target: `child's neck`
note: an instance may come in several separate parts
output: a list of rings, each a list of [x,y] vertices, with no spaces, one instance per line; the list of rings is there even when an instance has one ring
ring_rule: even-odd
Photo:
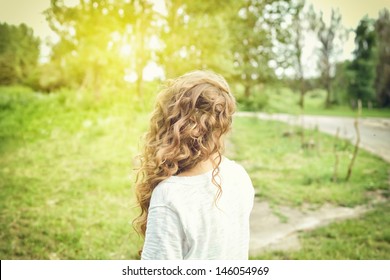
[[[176,176],[195,176],[203,174],[213,170],[213,160],[214,158],[214,162],[217,163],[216,156],[217,155],[212,155],[208,159],[197,164],[197,165],[190,169],[180,173]]]

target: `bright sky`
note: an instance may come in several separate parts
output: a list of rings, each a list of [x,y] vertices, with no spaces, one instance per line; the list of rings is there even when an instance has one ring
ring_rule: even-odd
[[[33,28],[35,34],[39,36],[43,40],[55,40],[55,36],[48,26],[42,12],[50,5],[50,0],[0,0],[0,22],[5,22],[13,24],[25,23],[29,26]],[[348,28],[355,28],[362,17],[366,15],[370,17],[377,18],[379,10],[385,7],[390,8],[390,0],[307,0],[308,4],[312,3],[317,11],[322,9],[325,19],[330,18],[330,12],[332,8],[337,8],[341,11],[343,25]],[[350,36],[349,41],[345,44],[342,56],[344,58],[349,58],[354,47],[353,40],[353,36]],[[306,55],[309,60],[313,55],[311,49],[312,39],[307,39],[307,46],[308,52]],[[71,4],[77,3],[77,0],[65,0],[66,3]],[[43,48],[43,56],[48,55],[48,48]],[[162,0],[154,0],[157,2]]]
[[[44,15],[42,13],[50,4],[50,0],[0,0],[0,22],[5,22],[13,24],[25,23],[34,29],[34,33],[43,39],[51,34],[50,29],[46,22]]]

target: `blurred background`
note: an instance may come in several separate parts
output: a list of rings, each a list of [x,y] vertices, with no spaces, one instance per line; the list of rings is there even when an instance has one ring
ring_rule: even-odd
[[[142,242],[130,224],[137,214],[133,190],[135,161],[154,101],[163,81],[196,69],[209,69],[221,74],[227,79],[238,102],[238,111],[225,153],[247,169],[255,186],[257,195],[252,224],[251,258],[302,259],[390,259],[389,151],[390,121],[390,1],[258,0],[195,1],[179,0],[36,0],[0,0],[0,259],[136,259]],[[261,218],[272,217],[272,223],[268,224]],[[316,223],[300,223],[315,219]]]

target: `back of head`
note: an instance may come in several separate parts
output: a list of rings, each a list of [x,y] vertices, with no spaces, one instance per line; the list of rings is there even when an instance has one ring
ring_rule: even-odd
[[[234,98],[226,81],[221,76],[209,71],[193,71],[173,80],[168,81],[165,87],[158,95],[155,109],[152,114],[149,131],[146,136],[141,168],[138,175],[142,177],[137,186],[137,197],[143,213],[138,218],[142,234],[146,225],[147,209],[149,205],[151,193],[158,183],[171,176],[179,174],[194,167],[199,163],[208,159],[213,155],[218,155],[219,160],[213,173],[213,180],[218,170],[218,165],[221,160],[221,154],[223,150],[223,142],[220,138],[230,130],[232,122],[232,117],[236,107]]]
[[[233,97],[225,80],[220,76],[211,72],[201,71],[194,71],[169,82],[167,86],[158,96],[156,109],[152,118],[152,127],[150,136],[155,140],[159,148],[156,154],[156,159],[161,165],[164,161],[167,174],[171,175],[185,171],[195,165],[199,162],[207,159],[214,153],[220,152],[221,146],[220,137],[230,129],[232,121],[232,116],[235,110],[235,102]]]

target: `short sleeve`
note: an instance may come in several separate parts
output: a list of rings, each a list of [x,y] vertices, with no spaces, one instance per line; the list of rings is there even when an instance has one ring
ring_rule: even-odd
[[[156,260],[173,259],[183,259],[185,243],[185,235],[179,218],[176,212],[166,206],[156,206],[149,209],[147,224],[147,228],[145,236],[145,240],[143,249],[141,259],[145,260],[150,259]]]

